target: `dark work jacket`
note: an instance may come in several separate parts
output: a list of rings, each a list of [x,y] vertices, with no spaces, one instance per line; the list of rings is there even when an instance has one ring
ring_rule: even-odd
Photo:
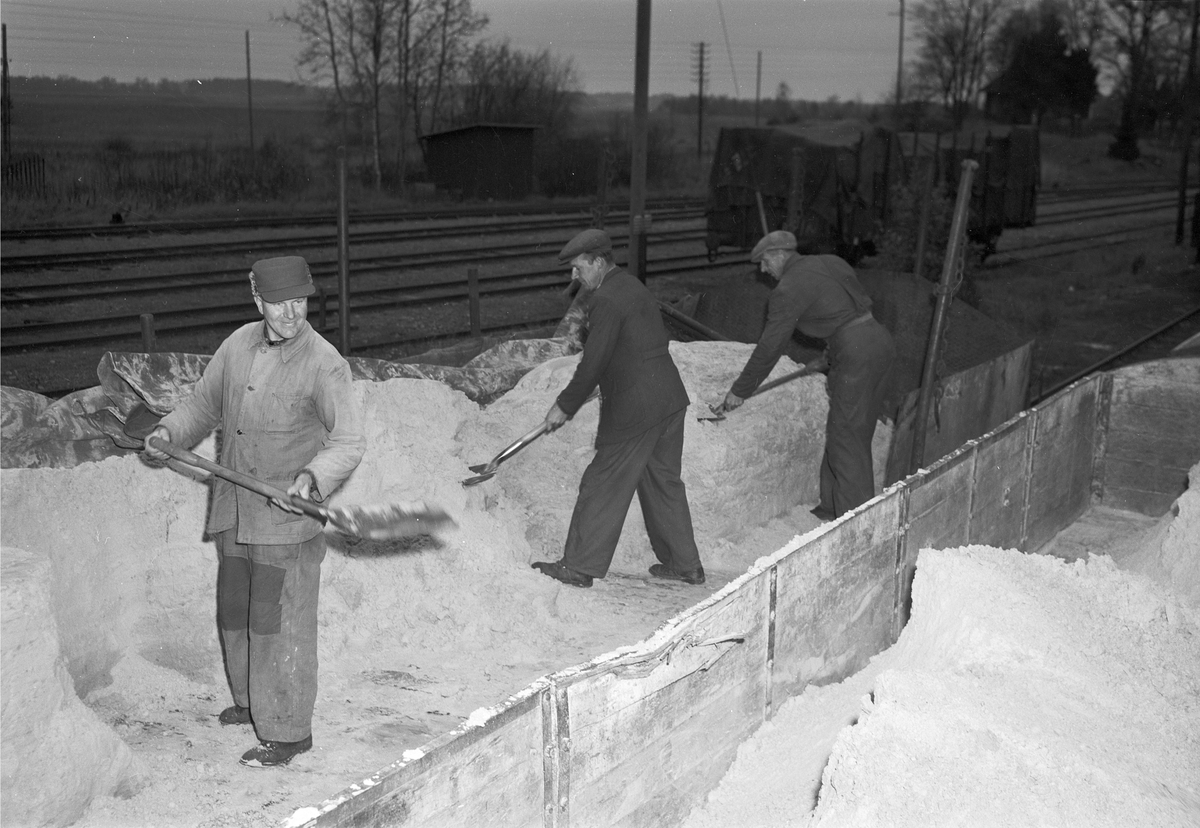
[[[769,297],[766,323],[757,345],[732,389],[732,393],[743,398],[748,397],[768,375],[778,360],[795,329],[812,338],[826,339],[848,322],[870,312],[871,299],[857,279],[854,269],[844,260],[834,255],[802,255],[793,252],[786,261],[778,284]]]
[[[572,418],[598,384],[602,398],[596,445],[616,443],[636,436],[689,404],[685,388],[668,350],[669,338],[663,324],[656,298],[642,283],[623,269],[609,271],[588,302],[588,334],[581,358],[572,379],[557,399],[557,405]]]

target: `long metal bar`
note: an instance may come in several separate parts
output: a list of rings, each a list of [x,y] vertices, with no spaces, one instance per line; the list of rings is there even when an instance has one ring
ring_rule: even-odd
[[[936,376],[936,364],[941,345],[942,333],[955,287],[953,281],[957,273],[966,235],[967,217],[971,196],[971,186],[978,163],[970,158],[963,161],[949,239],[937,292],[937,299],[929,336],[918,399],[917,410],[913,426],[913,439],[909,473],[914,473],[922,464],[926,441],[926,432]]]

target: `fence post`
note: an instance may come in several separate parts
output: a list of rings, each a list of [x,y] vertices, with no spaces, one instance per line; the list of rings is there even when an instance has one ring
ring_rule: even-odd
[[[345,146],[339,146],[337,152],[338,188],[338,256],[339,322],[339,349],[343,357],[348,356],[351,350],[350,337],[349,261],[346,152]]]
[[[467,272],[469,315],[471,336],[477,338],[481,337],[482,333],[481,327],[480,300],[478,272],[478,268],[470,267]]]
[[[152,313],[142,313],[140,317],[141,334],[143,353],[153,353],[156,349],[156,339],[154,327],[154,317]]]

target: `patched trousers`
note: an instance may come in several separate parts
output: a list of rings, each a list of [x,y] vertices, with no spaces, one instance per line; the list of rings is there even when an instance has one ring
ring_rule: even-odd
[[[225,665],[235,704],[248,708],[260,740],[291,742],[309,737],[317,690],[318,656],[318,598],[321,564],[325,555],[325,539],[322,533],[303,543],[284,545],[253,545],[236,543],[236,529],[218,533],[219,570],[217,592],[217,619],[224,650]]]
[[[686,409],[681,409],[641,434],[622,442],[598,446],[595,456],[583,474],[565,545],[563,563],[570,569],[599,578],[605,577],[611,564],[626,516],[635,491],[638,497],[651,546],[658,560],[676,571],[692,571],[701,565],[695,540],[685,486],[681,478],[682,455]]]

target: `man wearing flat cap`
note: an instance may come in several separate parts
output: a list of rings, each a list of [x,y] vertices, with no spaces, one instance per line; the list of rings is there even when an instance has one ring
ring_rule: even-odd
[[[574,587],[591,587],[594,579],[606,577],[635,491],[639,500],[651,546],[659,562],[650,567],[651,576],[694,584],[704,584],[705,576],[697,548],[681,469],[685,417],[689,399],[669,350],[669,341],[656,299],[643,283],[613,263],[611,241],[604,231],[593,229],[580,232],[560,251],[559,262],[572,264],[572,277],[591,292],[587,300],[588,334],[576,372],[544,417],[548,431],[559,428],[576,413],[598,385],[602,395],[595,456],[583,474],[561,561],[531,564],[546,575]]]
[[[190,448],[220,424],[220,464],[259,479],[295,496],[320,502],[345,481],[359,463],[365,447],[362,412],[345,358],[307,323],[307,299],[315,290],[307,263],[297,255],[255,261],[250,276],[251,295],[263,319],[240,327],[219,346],[190,396],[164,418],[150,436]],[[312,746],[311,723],[317,689],[318,591],[325,544],[321,523],[290,506],[218,478],[214,482],[207,531],[216,541],[218,557],[217,617],[234,704],[219,714],[221,725],[253,725],[260,743],[242,756],[241,763],[255,768],[285,764]],[[146,445],[148,458],[163,463],[167,455]]]
[[[766,324],[755,349],[724,400],[724,410],[734,410],[751,395],[776,364],[795,328],[807,336],[826,340],[829,369],[827,384],[829,403],[824,454],[820,474],[820,501],[812,513],[823,520],[834,519],[874,497],[874,480],[871,444],[877,419],[882,414],[895,354],[892,337],[871,313],[871,301],[848,262],[835,255],[799,255],[794,234],[780,229],[764,236],[753,249],[750,259],[779,282],[769,297]]]

